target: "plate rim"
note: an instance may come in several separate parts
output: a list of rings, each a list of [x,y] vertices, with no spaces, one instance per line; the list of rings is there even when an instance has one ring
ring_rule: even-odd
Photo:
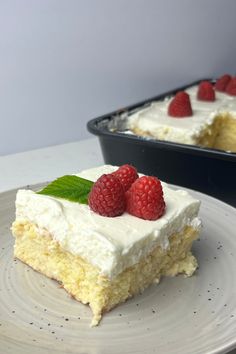
[[[201,200],[201,196],[202,198],[204,203],[204,199],[208,199],[212,203],[217,203],[220,207],[229,209],[229,211],[234,213],[236,217],[236,207],[233,206],[224,201],[202,192],[196,190],[181,186],[168,183],[167,184],[169,187],[176,189],[180,189],[185,190],[191,194],[191,193],[195,194],[194,197]],[[44,181],[46,182],[41,182],[27,185],[7,190],[3,191],[0,192],[0,198],[10,194],[18,193],[16,192],[20,189],[29,189],[34,191],[35,190],[39,189],[49,183],[51,182],[49,181]],[[236,349],[236,338],[227,343],[215,349],[209,351],[205,354],[224,354],[228,353],[230,354],[231,351]],[[236,249],[236,244],[235,246],[235,251]]]

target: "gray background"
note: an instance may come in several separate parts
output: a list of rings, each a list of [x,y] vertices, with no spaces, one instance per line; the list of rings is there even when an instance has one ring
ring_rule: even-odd
[[[83,139],[90,135],[86,131],[86,123],[89,119],[134,102],[144,99],[193,80],[205,77],[213,77],[228,72],[232,74],[236,72],[236,19],[236,0],[108,0],[76,0],[20,0],[0,1],[0,155]]]

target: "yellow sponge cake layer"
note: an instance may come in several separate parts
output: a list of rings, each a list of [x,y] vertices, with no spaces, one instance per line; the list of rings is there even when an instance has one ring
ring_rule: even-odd
[[[220,129],[216,129],[217,133],[216,137],[212,146],[215,148],[228,151],[235,152],[236,152],[236,118],[231,115],[232,114],[227,113],[219,115],[218,119],[220,122]]]
[[[169,247],[164,249],[159,245],[154,248],[151,253],[144,257],[137,263],[123,271],[115,277],[111,279],[101,274],[100,269],[78,256],[64,250],[57,241],[56,242],[46,230],[39,229],[37,225],[26,220],[22,220],[13,222],[12,230],[15,237],[14,255],[19,259],[43,274],[60,282],[63,286],[75,299],[80,301],[85,304],[89,304],[93,313],[93,318],[92,325],[97,325],[99,322],[103,313],[111,309],[118,304],[124,302],[129,298],[142,291],[154,282],[158,282],[163,275],[172,276],[183,273],[191,277],[197,266],[197,261],[190,251],[192,243],[198,236],[199,228],[195,228],[191,226],[186,226],[180,231],[169,236]]]

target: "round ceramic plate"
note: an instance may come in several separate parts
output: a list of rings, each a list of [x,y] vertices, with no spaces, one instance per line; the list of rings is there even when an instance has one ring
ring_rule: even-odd
[[[118,354],[139,353],[184,354],[197,353],[202,354],[225,353],[236,347],[236,279],[235,275],[236,265],[236,209],[206,195],[192,191],[193,195],[202,201],[201,211],[200,215],[204,224],[200,240],[195,242],[193,251],[199,262],[199,269],[193,277],[187,278],[180,276],[173,278],[164,278],[159,285],[153,285],[142,294],[117,307],[105,316],[98,327],[90,329],[91,314],[89,308],[70,298],[68,294],[55,282],[34,271],[26,265],[13,258],[13,238],[10,231],[10,225],[14,218],[14,208],[15,190],[0,194],[0,352],[6,354],[64,353],[89,354]]]

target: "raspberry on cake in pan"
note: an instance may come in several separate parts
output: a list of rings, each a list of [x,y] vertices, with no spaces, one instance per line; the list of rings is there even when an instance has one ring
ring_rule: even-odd
[[[144,136],[156,139],[219,149],[229,151],[236,152],[236,78],[226,74],[219,78],[214,85],[210,82],[206,81],[202,81],[198,86],[194,86],[188,89],[184,92],[178,92],[175,97],[167,98],[163,101],[158,101],[154,102],[148,107],[139,110],[135,113],[129,116],[127,122],[127,128],[137,135]]]
[[[138,175],[134,167],[125,165],[120,168],[107,165],[83,171],[77,175],[61,177],[51,183],[41,191],[19,190],[16,197],[16,219],[11,227],[15,238],[14,255],[21,260],[43,274],[60,282],[65,289],[77,300],[89,305],[93,313],[92,326],[97,325],[104,313],[142,291],[154,282],[158,282],[162,276],[174,276],[180,273],[191,276],[197,268],[197,262],[191,251],[192,242],[198,237],[201,225],[198,215],[200,203],[185,191],[172,189],[155,177]]]

